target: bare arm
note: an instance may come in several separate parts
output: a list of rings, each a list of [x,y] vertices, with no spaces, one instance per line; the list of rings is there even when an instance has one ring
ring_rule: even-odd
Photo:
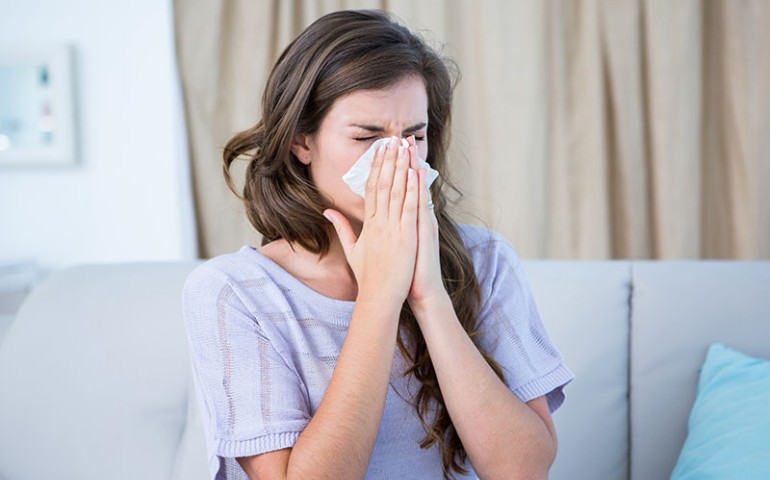
[[[459,435],[477,474],[483,479],[545,479],[555,456],[557,444],[556,435],[545,398],[541,396],[525,404],[513,394],[491,369],[458,321],[450,300],[448,296],[425,307],[413,307],[427,344],[436,373],[441,391],[454,426]]]
[[[364,478],[367,469],[383,413],[395,346],[399,309],[387,308],[377,302],[360,299],[356,304],[348,335],[326,393],[317,411],[293,448],[256,456],[239,458],[239,462],[251,479]]]

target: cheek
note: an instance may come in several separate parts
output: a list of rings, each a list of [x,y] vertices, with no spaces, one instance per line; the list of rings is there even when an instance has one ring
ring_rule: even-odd
[[[330,146],[324,149],[321,156],[312,165],[315,183],[326,195],[337,201],[347,198],[349,194],[356,195],[349,188],[342,178],[365,151],[366,149],[354,148],[338,145]]]
[[[341,180],[342,175],[348,171],[353,164],[360,156],[355,149],[347,148],[340,145],[326,145],[324,149],[320,152],[316,167],[318,170],[322,170],[322,176],[328,181],[333,181],[337,179]]]
[[[350,170],[353,166],[366,151],[366,148],[361,149],[353,148],[342,150],[340,150],[338,159],[336,162],[336,174],[340,182],[343,182],[342,176]]]

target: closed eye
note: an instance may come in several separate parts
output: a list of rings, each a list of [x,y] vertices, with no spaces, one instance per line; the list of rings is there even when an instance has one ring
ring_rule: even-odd
[[[354,138],[354,140],[359,141],[368,141],[378,137],[372,136],[369,137],[360,137]],[[425,140],[425,136],[415,136],[415,141],[423,141]]]

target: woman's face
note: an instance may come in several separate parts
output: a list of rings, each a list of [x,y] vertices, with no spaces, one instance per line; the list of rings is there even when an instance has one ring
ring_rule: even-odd
[[[428,107],[427,92],[422,78],[413,75],[384,90],[358,90],[337,99],[323,120],[318,131],[312,135],[299,135],[291,147],[296,156],[309,167],[312,180],[320,192],[333,203],[335,209],[344,214],[355,228],[363,222],[364,212],[364,200],[350,189],[342,178],[358,158],[379,138],[395,136],[405,138],[414,134],[420,158],[426,158],[428,153],[427,133]]]

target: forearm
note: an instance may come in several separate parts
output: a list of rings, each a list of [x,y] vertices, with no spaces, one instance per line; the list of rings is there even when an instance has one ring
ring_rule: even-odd
[[[525,478],[545,478],[555,455],[555,441],[544,422],[531,408],[516,397],[496,375],[461,326],[448,296],[425,306],[416,308],[415,313],[428,347],[443,397],[454,426],[460,437],[477,474],[483,479],[504,478],[508,479]]]
[[[287,474],[287,478],[361,478],[365,476],[376,439],[384,408],[395,347],[400,307],[382,307],[383,303],[360,299],[356,304],[347,336],[325,395],[311,421],[300,436],[290,455]]]

